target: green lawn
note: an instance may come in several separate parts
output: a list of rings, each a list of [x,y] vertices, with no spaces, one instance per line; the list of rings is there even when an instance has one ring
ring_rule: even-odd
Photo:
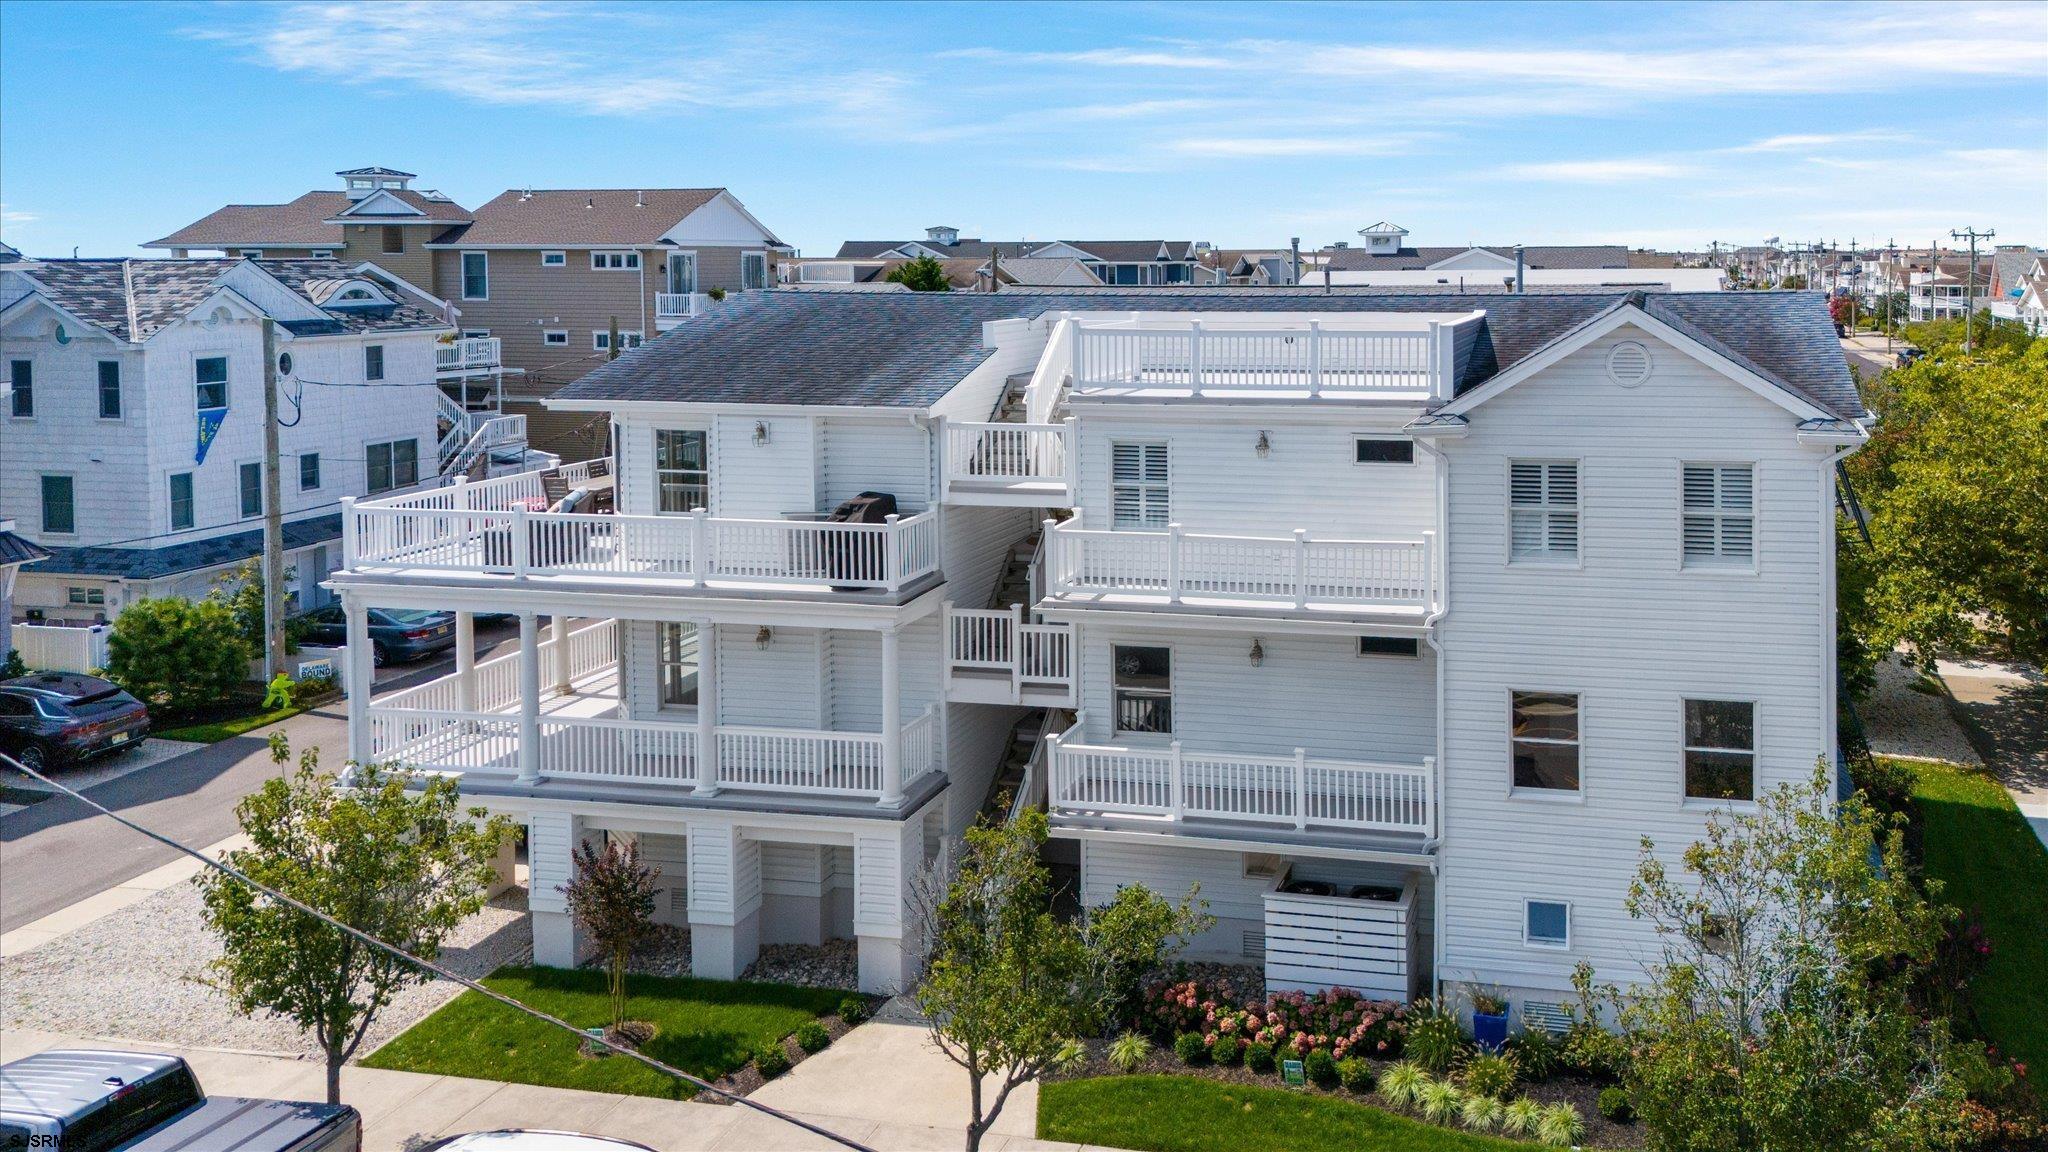
[[[1914,791],[1920,821],[1926,874],[1944,882],[1943,901],[1980,915],[1993,950],[1986,970],[1973,981],[1971,1002],[1987,1038],[2009,1056],[2034,1068],[2048,1068],[2048,852],[2022,817],[2008,793],[1990,776],[1936,765],[1913,763],[1917,781]]]
[[[298,715],[304,708],[295,705],[272,710],[263,710],[203,723],[196,723],[181,727],[152,731],[153,736],[174,740],[207,743],[214,743],[244,734],[257,728]]]
[[[1050,1083],[1041,1087],[1038,1120],[1038,1138],[1152,1152],[1493,1152],[1534,1146],[1430,1125],[1341,1099],[1276,1088],[1235,1084],[1188,1076],[1132,1075]]]
[[[594,1058],[580,1055],[578,1037],[468,991],[379,1049],[361,1063],[372,1067],[685,1100],[696,1090],[625,1056]],[[746,1065],[755,1049],[789,1034],[805,1022],[833,1010],[847,993],[782,985],[636,976],[629,978],[628,1019],[654,1022],[659,1032],[644,1050],[649,1056],[710,1080]],[[609,1003],[602,971],[506,967],[484,979],[485,986],[582,1028],[609,1024]]]

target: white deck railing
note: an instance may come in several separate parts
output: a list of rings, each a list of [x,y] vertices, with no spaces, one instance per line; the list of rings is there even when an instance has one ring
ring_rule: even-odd
[[[538,761],[542,777],[686,785],[693,783],[697,733],[694,726],[680,723],[599,718],[570,718],[542,717],[539,724],[541,738]]]
[[[670,293],[664,292],[655,294],[655,316],[659,319],[679,319],[692,317],[701,314],[709,300],[708,295],[700,293]]]
[[[498,367],[501,362],[501,340],[496,337],[467,337],[436,345],[436,371],[472,370]]]
[[[615,667],[618,657],[618,633],[615,621],[606,619],[569,631],[569,680],[572,684]],[[475,697],[467,709],[490,714],[517,708],[517,651],[477,663],[472,671]],[[460,673],[452,673],[426,683],[376,698],[373,707],[390,710],[464,711]],[[552,636],[539,645],[539,681],[546,687],[561,681],[556,671],[558,646]]]
[[[1304,609],[1311,606],[1428,607],[1435,603],[1434,533],[1425,532],[1420,539],[1382,541],[1313,538],[1303,529],[1286,536],[1217,535],[1188,533],[1173,524],[1165,531],[1081,530],[1078,516],[1047,531],[1049,592],[1051,596],[1102,595],[1157,597],[1176,604],[1186,597],[1285,604]]]
[[[590,484],[595,481],[606,479],[612,476],[612,457],[606,456],[584,461],[563,464],[558,468],[557,473],[561,480],[572,488]]]
[[[1449,366],[1445,325],[1433,320],[1421,331],[1379,331],[1324,327],[1319,321],[1260,328],[1207,327],[1201,322],[1147,326],[1084,322],[1073,331],[1072,376],[1075,390],[1106,389],[1183,390],[1196,397],[1205,392],[1289,392],[1315,397],[1369,398],[1375,396],[1436,395]]]
[[[948,485],[961,484],[984,486],[1055,483],[1071,487],[1074,435],[1073,421],[1044,424],[946,422],[945,477]]]
[[[1434,829],[1435,781],[1433,757],[1406,764],[1359,762],[1310,757],[1297,748],[1290,757],[1186,751],[1178,740],[1161,747],[1093,745],[1082,742],[1080,723],[1054,741],[1047,803],[1055,815],[1119,814],[1209,819],[1290,826],[1298,830],[1325,828],[1428,834]]]
[[[1011,698],[1020,703],[1027,688],[1053,689],[1071,698],[1076,684],[1072,631],[1068,625],[1027,623],[1021,605],[1007,610],[957,609],[948,604],[943,611],[949,673],[992,674],[1009,678]]]

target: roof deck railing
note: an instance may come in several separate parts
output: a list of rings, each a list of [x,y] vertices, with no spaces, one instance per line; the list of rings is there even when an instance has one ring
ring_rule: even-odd
[[[1451,338],[1457,324],[1433,318],[1413,330],[1393,330],[1327,325],[1318,319],[1252,325],[1202,321],[1085,322],[1072,331],[1072,386],[1077,393],[1117,391],[1144,396],[1290,396],[1318,399],[1430,398],[1443,395],[1454,358]]]

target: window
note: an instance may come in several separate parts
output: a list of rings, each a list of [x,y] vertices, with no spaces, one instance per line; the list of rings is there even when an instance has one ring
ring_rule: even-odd
[[[332,258],[334,254],[333,250],[329,249],[315,249],[310,252],[311,257],[318,259],[325,259]]]
[[[662,706],[694,706],[698,703],[698,632],[695,625],[686,623],[666,623],[661,625],[659,644],[659,678]]]
[[[757,252],[749,252],[741,254],[742,290],[766,289],[767,281],[767,258],[765,253]]]
[[[1164,266],[1161,270],[1163,274],[1163,282],[1169,284],[1183,284],[1191,282],[1191,268],[1185,264],[1175,263]]]
[[[121,370],[120,361],[99,361],[97,365],[99,417],[103,419],[120,419],[122,415]]]
[[[264,510],[262,464],[258,463],[244,463],[238,468],[240,503],[240,514],[244,519],[262,515]]]
[[[656,486],[659,512],[680,513],[708,507],[708,432],[701,430],[656,430]]]
[[[674,294],[695,293],[697,283],[697,260],[695,252],[673,252],[668,256],[666,264],[667,292]]]
[[[1753,466],[1685,464],[1682,469],[1683,509],[1683,564],[1688,567],[1750,567],[1754,557]]]
[[[642,343],[642,332],[629,330],[621,330],[619,334],[621,351],[639,347]],[[592,346],[594,351],[610,351],[610,332],[606,330],[593,330]]]
[[[262,249],[251,249],[245,248],[238,250],[238,257],[245,259],[261,259],[265,256]]]
[[[569,334],[567,330],[544,330],[543,335],[543,345],[553,347],[566,347],[569,342]]]
[[[42,503],[42,532],[49,534],[66,535],[75,533],[74,482],[71,476],[44,475],[40,478]]]
[[[1112,443],[1112,507],[1113,527],[1119,529],[1161,529],[1169,524],[1169,449],[1165,443]]]
[[[488,254],[484,252],[463,252],[461,256],[461,291],[463,299],[478,300],[488,299]]]
[[[224,408],[228,406],[227,357],[203,357],[195,360],[195,407],[199,409]]]
[[[32,361],[20,359],[10,361],[10,380],[11,394],[10,415],[17,418],[29,418],[34,416],[33,367]]]
[[[592,251],[590,254],[592,270],[637,270],[640,266],[640,257],[638,252],[630,251]]]
[[[418,482],[417,440],[408,439],[397,441],[366,445],[367,490],[372,493],[412,486]]]
[[[491,330],[487,329],[467,329],[461,331],[460,336],[464,339],[485,339],[489,338],[491,334]]]
[[[541,256],[541,266],[546,267],[566,267],[566,251],[542,251]]]
[[[320,468],[321,464],[319,453],[304,453],[299,456],[299,483],[301,491],[317,490],[321,484]]]
[[[1562,949],[1569,947],[1569,904],[1561,902],[1530,900],[1525,902],[1525,944],[1534,947]]]
[[[1419,655],[1419,639],[1410,637],[1360,636],[1358,640],[1358,654],[1362,656],[1375,655],[1414,657]]]
[[[365,345],[364,350],[364,367],[365,379],[369,381],[382,381],[385,377],[384,350],[383,345]]]
[[[68,586],[67,591],[67,604],[77,606],[103,606],[105,602],[105,590],[103,586]]]
[[[1579,552],[1578,466],[1574,461],[1516,461],[1510,464],[1510,502],[1511,510],[1510,559],[1521,561],[1574,561]]]
[[[1171,688],[1171,650],[1164,647],[1114,645],[1112,651],[1115,726],[1118,733],[1169,734],[1173,731]]]
[[[1686,798],[1721,801],[1752,801],[1755,794],[1755,744],[1754,703],[1745,701],[1688,700],[1683,701],[1685,789]]]
[[[382,227],[382,252],[389,254],[399,254],[405,251],[404,229],[400,226],[392,225],[387,225]]]
[[[189,472],[171,474],[168,479],[170,527],[173,531],[191,529],[195,524],[194,511],[193,475]]]
[[[1412,463],[1414,458],[1414,446],[1412,441],[1406,438],[1360,437],[1355,439],[1355,462],[1360,464],[1379,463],[1394,463],[1405,464]]]
[[[1511,693],[1512,784],[1516,790],[1578,791],[1580,787],[1580,711],[1578,694],[1517,691]]]

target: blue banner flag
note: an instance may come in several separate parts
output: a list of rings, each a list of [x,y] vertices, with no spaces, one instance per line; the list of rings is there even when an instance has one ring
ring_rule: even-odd
[[[210,447],[216,436],[228,412],[227,407],[197,409],[197,435],[195,453],[195,464],[203,463]]]

